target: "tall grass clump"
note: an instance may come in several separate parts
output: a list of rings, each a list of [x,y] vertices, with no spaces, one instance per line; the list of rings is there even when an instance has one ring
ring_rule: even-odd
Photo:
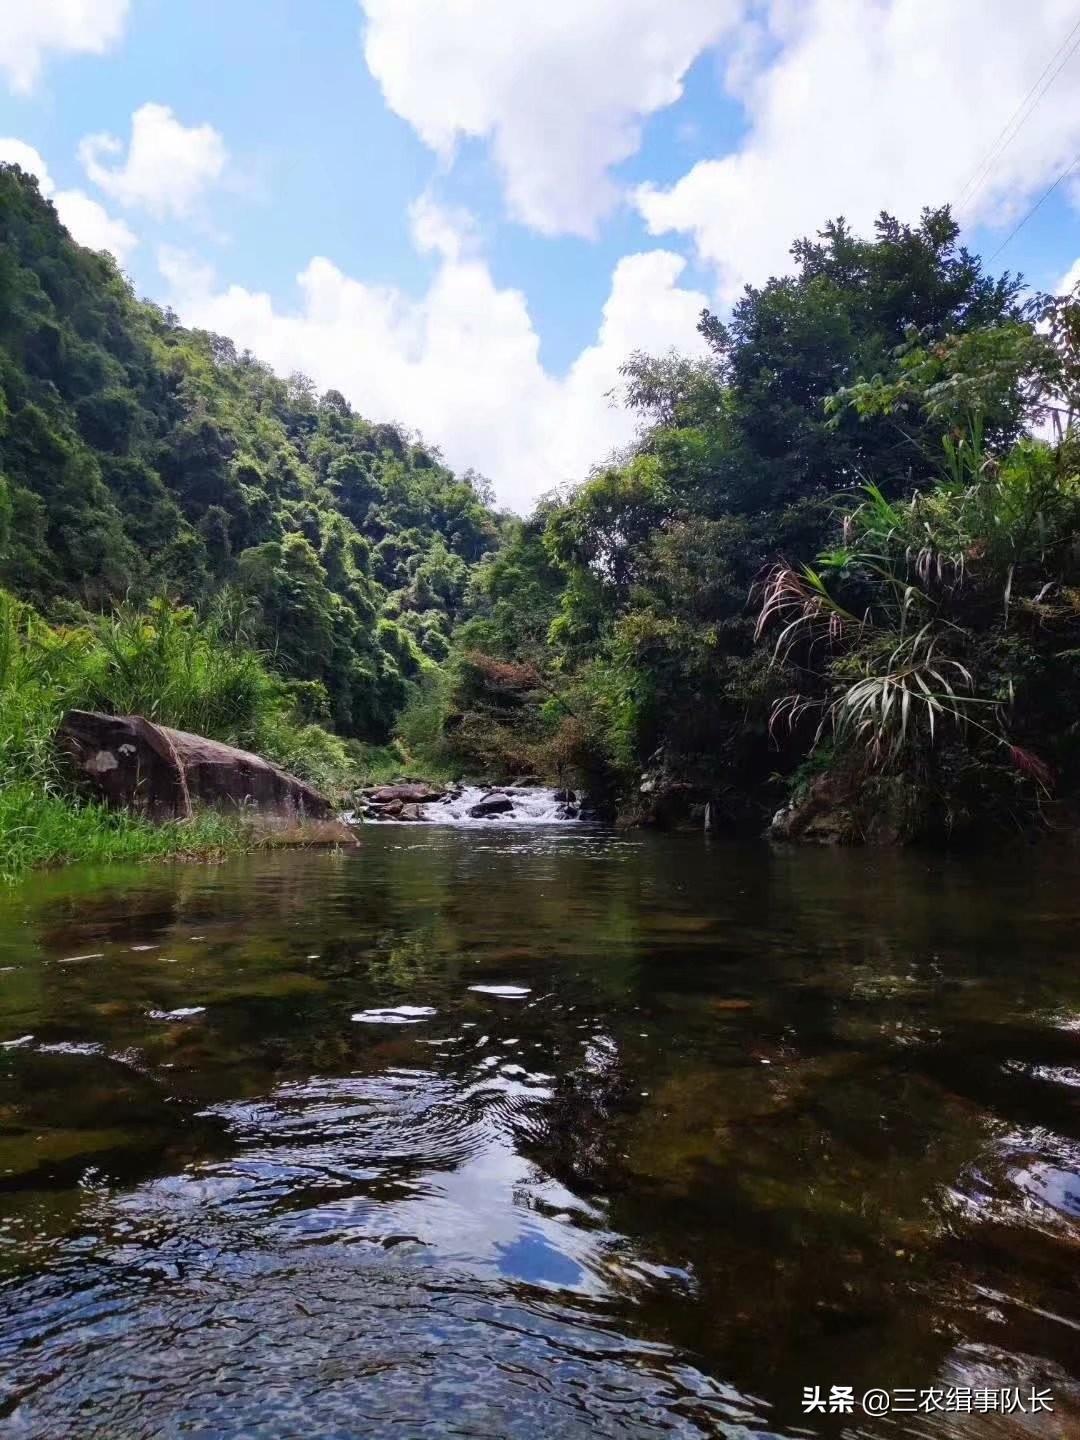
[[[87,707],[122,714],[142,714],[153,722],[241,745],[254,746],[288,707],[284,683],[268,669],[260,655],[239,636],[228,636],[220,611],[199,618],[192,609],[156,599],[143,612],[126,604],[109,617],[92,621],[92,642],[87,652],[81,678]]]
[[[86,670],[86,708],[144,715],[156,723],[202,735],[257,752],[331,794],[347,789],[356,775],[356,742],[349,742],[302,715],[303,708],[325,711],[328,697],[319,682],[290,683],[272,670],[268,658],[257,649],[240,613],[225,594],[205,616],[157,598],[144,611],[127,605],[93,624],[94,643]]]
[[[79,674],[90,642],[87,634],[68,634],[50,629],[28,608],[0,589],[0,781],[5,787],[17,780],[30,780],[44,784],[54,775],[52,736],[73,690],[73,679]]]

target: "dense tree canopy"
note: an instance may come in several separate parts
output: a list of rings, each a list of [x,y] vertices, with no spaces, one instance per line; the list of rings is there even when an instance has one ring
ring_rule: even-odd
[[[529,544],[523,530],[499,595],[505,627],[486,631],[497,654],[517,655],[534,644],[529,621],[508,635],[505,618],[553,613],[547,668],[574,716],[555,719],[583,768],[605,773],[625,804],[643,767],[661,768],[688,792],[724,798],[734,818],[747,811],[760,826],[761,799],[784,794],[776,774],[803,775],[808,749],[828,760],[808,719],[813,703],[833,705],[853,672],[877,675],[860,618],[846,628],[846,647],[830,658],[829,628],[775,654],[775,635],[757,625],[768,577],[792,576],[825,551],[857,617],[869,607],[882,623],[877,645],[895,649],[907,632],[887,597],[916,593],[896,549],[913,546],[912,525],[969,525],[968,584],[922,600],[926,615],[974,626],[955,657],[966,669],[979,650],[991,708],[1007,693],[1027,700],[1019,727],[1068,759],[1075,651],[1058,660],[1024,649],[1014,631],[998,636],[975,596],[999,593],[1006,580],[991,534],[1011,536],[1016,577],[1032,575],[1032,604],[1043,584],[1071,594],[1067,547],[1075,533],[1071,447],[1020,441],[1026,427],[1076,412],[1076,307],[1024,297],[1019,277],[992,278],[958,242],[958,228],[947,211],[928,211],[914,227],[883,214],[872,239],[857,238],[842,221],[793,246],[794,273],[747,290],[726,322],[706,312],[699,325],[710,350],[706,361],[635,355],[625,364],[626,398],[644,423],[633,452],[537,514]],[[876,559],[845,560],[838,548],[844,524],[865,525],[867,484],[892,520],[876,538]],[[1056,549],[1040,563],[1032,547],[1054,527]],[[793,697],[799,724],[777,726],[777,709]],[[875,565],[892,577],[883,595],[866,582]],[[1040,685],[1051,685],[1062,701],[1051,720]],[[938,497],[930,506],[910,508],[919,495]]]

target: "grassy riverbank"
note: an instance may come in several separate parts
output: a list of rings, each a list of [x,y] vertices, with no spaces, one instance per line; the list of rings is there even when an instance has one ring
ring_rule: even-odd
[[[322,727],[304,719],[296,695],[235,632],[230,634],[224,612],[200,620],[190,611],[158,602],[141,612],[126,608],[108,618],[80,617],[72,624],[48,624],[30,608],[0,590],[0,875],[6,880],[31,868],[69,862],[211,857],[267,843],[247,819],[206,812],[184,822],[154,825],[136,816],[111,811],[73,793],[57,763],[53,736],[63,712],[71,707],[145,715],[159,722],[257,751],[333,796],[343,794],[363,776],[363,757]]]
[[[155,825],[140,818],[45,790],[26,781],[0,789],[0,881],[9,882],[31,868],[44,868],[75,862],[100,863],[162,859],[214,859],[262,844],[249,822],[207,811],[188,821]]]

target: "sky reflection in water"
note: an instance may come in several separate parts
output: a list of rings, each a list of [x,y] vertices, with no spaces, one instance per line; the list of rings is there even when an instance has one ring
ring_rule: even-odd
[[[262,855],[220,866],[38,876],[1,904],[0,960],[0,1415],[15,1435],[479,1435],[842,1434],[842,1419],[802,1416],[803,1385],[1041,1384],[1054,1388],[1059,1409],[1039,1435],[1077,1433],[1075,1227],[1080,1221],[1080,978],[1073,952],[1079,898],[1065,863],[1050,855],[997,861],[728,849],[703,838],[369,828],[358,855]],[[921,1435],[964,1435],[963,1417],[919,1417]],[[860,1421],[860,1435],[902,1434],[898,1421]],[[993,1435],[1026,1433],[1002,1416]]]

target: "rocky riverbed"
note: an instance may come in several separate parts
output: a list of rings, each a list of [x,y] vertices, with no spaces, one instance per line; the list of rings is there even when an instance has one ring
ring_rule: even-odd
[[[365,787],[356,797],[356,806],[350,818],[354,823],[402,823],[425,822],[460,826],[497,823],[503,825],[571,824],[589,816],[588,802],[571,789],[554,789],[532,784],[511,784],[500,786],[453,785],[444,787],[421,781],[407,781],[386,785]]]

